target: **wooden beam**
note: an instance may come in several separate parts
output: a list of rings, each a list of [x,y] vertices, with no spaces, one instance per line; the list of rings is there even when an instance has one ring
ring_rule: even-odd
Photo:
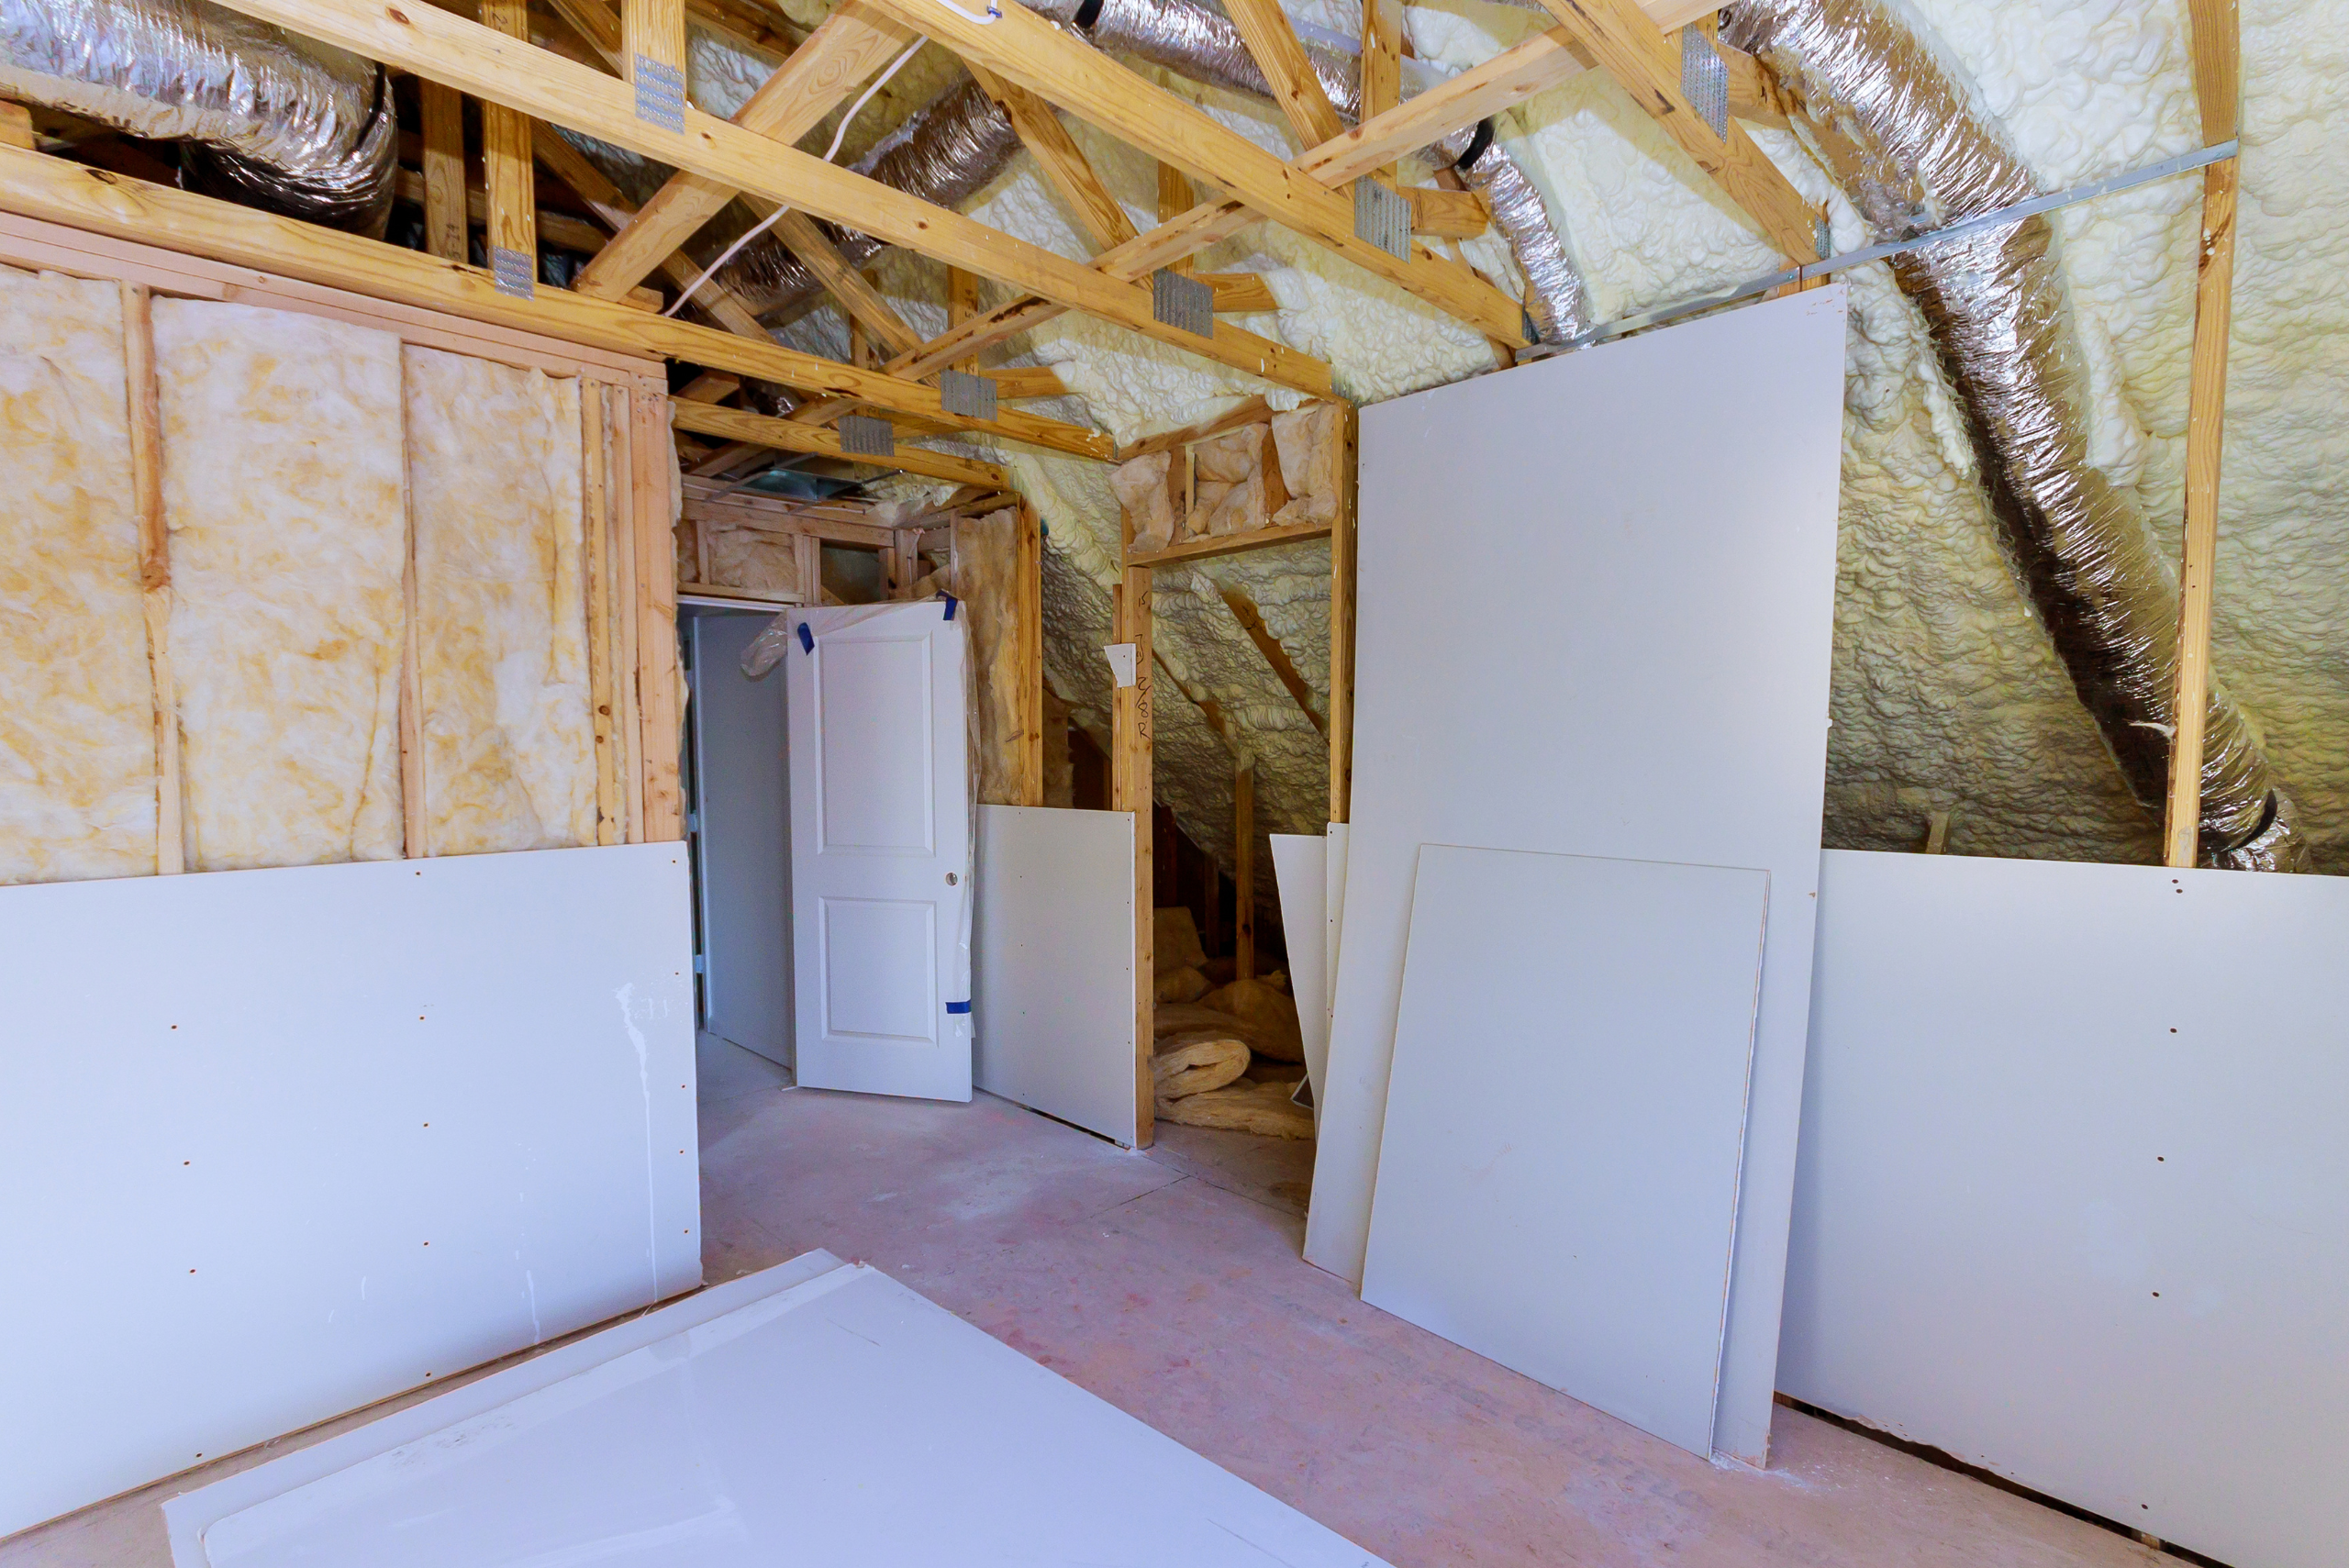
[[[620,17],[602,0],[548,0],[549,7],[578,34],[617,74],[626,76],[624,27]]]
[[[482,105],[483,154],[487,198],[486,245],[493,272],[504,275],[526,295],[534,288],[539,269],[532,129],[527,112],[486,100]],[[526,0],[479,0],[483,27],[528,45],[529,35]]]
[[[686,63],[685,6],[683,0],[622,0],[622,76],[640,88],[640,105],[644,104],[648,94],[658,99],[672,81],[682,96]]]
[[[447,12],[428,6],[379,6],[372,0],[223,0],[228,7],[559,124],[576,127],[635,152],[685,169],[718,191],[744,191],[786,204],[952,265],[961,265],[1194,353],[1321,397],[1331,394],[1329,366],[1282,345],[1219,322],[1209,339],[1156,321],[1151,292],[761,135],[687,108],[682,136],[635,117],[628,88],[588,67],[507,39]],[[629,237],[624,232],[596,260],[610,259]],[[674,245],[647,252],[644,271]],[[825,25],[836,24],[853,6],[836,11]],[[649,202],[634,230],[655,210]]]
[[[2206,166],[2190,376],[2184,528],[2180,573],[2180,613],[2173,706],[2175,728],[2165,819],[2165,862],[2171,867],[2191,867],[2199,861],[2205,740],[2210,683],[2210,647],[2227,380],[2237,193],[2237,160],[2232,158]],[[2235,0],[2190,0],[2195,79],[2206,146],[2237,135],[2240,96],[2239,24]]]
[[[639,390],[629,393],[635,594],[637,606],[636,666],[637,704],[642,733],[643,840],[650,842],[678,841],[684,838],[674,558],[673,518],[668,471],[670,399],[664,395]]]
[[[1402,0],[1363,0],[1360,63],[1358,120],[1368,120],[1400,105],[1400,63],[1402,52]],[[1397,183],[1399,169],[1391,161],[1375,172],[1390,184]],[[1319,145],[1331,138],[1315,138],[1307,145]]]
[[[1264,398],[1253,395],[1218,415],[1186,427],[1142,439],[1119,448],[1116,455],[1119,462],[1162,451],[1175,450],[1248,424],[1268,424],[1275,412]]]
[[[947,304],[950,328],[970,319],[978,314],[978,279],[973,273],[959,268],[949,267],[947,274]],[[978,367],[974,355],[960,362],[954,368],[965,373],[975,373]]]
[[[427,251],[445,261],[467,261],[467,188],[461,94],[438,83],[421,82],[422,161]]]
[[[476,320],[631,354],[674,360],[782,384],[818,396],[839,395],[901,414],[1105,461],[1115,449],[1104,433],[1014,410],[1005,410],[993,421],[971,420],[946,412],[935,387],[791,350],[765,337],[744,337],[550,287],[526,301],[499,293],[485,272],[396,247],[48,156],[0,148],[0,209],[151,246],[175,250]]]
[[[1209,286],[1214,292],[1213,309],[1219,313],[1248,313],[1270,311],[1279,308],[1278,301],[1263,276],[1251,273],[1195,273],[1195,280]]]
[[[1343,183],[1493,114],[1503,111],[1588,68],[1587,60],[1563,29],[1553,29],[1526,41],[1315,149],[1287,167],[1326,183]],[[1135,280],[1191,255],[1255,221],[1255,215],[1241,202],[1220,199],[1197,205],[1177,217],[1094,259],[1093,267],[1109,276]],[[1032,294],[1008,302],[926,344],[919,354],[894,359],[887,368],[892,373],[918,377],[967,354],[994,346],[1063,314],[1066,306]]]
[[[28,150],[38,150],[39,143],[29,109],[24,106],[8,100],[0,100],[0,144]]]
[[[853,323],[861,325],[871,339],[893,354],[916,350],[923,340],[876,289],[842,254],[812,219],[796,210],[785,210],[772,229],[778,240],[809,270]],[[774,204],[752,201],[762,216],[776,210]]]
[[[1131,813],[1134,837],[1134,930],[1136,1148],[1148,1148],[1153,1140],[1153,1074],[1155,994],[1152,756],[1152,695],[1155,684],[1152,642],[1152,572],[1147,568],[1128,568],[1113,589],[1113,637],[1135,647],[1135,685],[1113,688],[1111,768],[1112,809]],[[1123,525],[1129,547],[1131,530],[1130,518]]]
[[[984,484],[1008,489],[1010,482],[1004,470],[996,465],[899,444],[894,457],[883,458],[846,452],[836,431],[743,410],[705,404],[678,402],[674,407],[675,428],[782,450],[820,454],[961,484]]]
[[[1252,758],[1235,769],[1233,780],[1233,815],[1234,820],[1236,979],[1252,980],[1255,971],[1254,933],[1254,848],[1255,831],[1254,814],[1255,773]]]
[[[611,652],[611,513],[603,387],[583,381],[579,398],[582,420],[583,573],[585,578],[590,716],[596,774],[597,844],[609,845],[622,841],[626,827],[619,805],[616,706]]]
[[[1490,209],[1482,195],[1470,189],[1455,191],[1431,187],[1410,187],[1402,192],[1411,208],[1411,227],[1413,234],[1445,239],[1468,239],[1483,234],[1491,225]]]
[[[595,224],[565,213],[540,208],[534,219],[539,236],[546,242],[593,256],[607,241],[607,232]],[[395,195],[401,199],[413,201],[430,211],[431,192],[427,178],[404,168],[395,171]],[[485,228],[489,220],[487,194],[481,186],[471,186],[463,189],[462,213],[464,223]],[[632,298],[651,294],[650,290],[632,291]],[[652,295],[650,306],[658,309],[659,297]],[[462,260],[462,255],[447,259]]]
[[[1219,585],[1219,596],[1317,731],[1327,737],[1328,723],[1313,706],[1311,690],[1264,619],[1259,607],[1244,594],[1234,588]]]
[[[1729,114],[1750,124],[1783,130],[1791,128],[1790,107],[1773,73],[1753,57],[1722,43],[1717,38],[1712,40],[1726,70]]]
[[[741,385],[740,378],[729,374],[706,372],[696,376],[673,395],[676,400],[719,403],[740,392]]]
[[[995,381],[998,400],[1052,397],[1069,395],[1068,390],[1056,368],[1048,365],[983,371],[979,373]]]
[[[971,66],[972,76],[1005,113],[1048,182],[1059,195],[1097,252],[1131,239],[1137,232],[1121,205],[1109,194],[1051,105],[981,66]]]
[[[1270,87],[1274,100],[1288,120],[1301,148],[1314,147],[1341,134],[1344,128],[1287,17],[1276,0],[1224,0],[1224,8]],[[1365,42],[1371,29],[1366,15],[1378,9],[1375,3],[1365,6]]]
[[[1818,259],[1816,212],[1767,159],[1737,121],[1727,120],[1725,135],[1719,136],[1682,93],[1679,50],[1675,42],[1631,0],[1541,0],[1566,31],[1720,188],[1788,261],[1798,262]]]
[[[1155,566],[1212,558],[1255,550],[1330,537],[1333,529],[1328,524],[1311,523],[1269,527],[1234,534],[1211,536],[1180,541],[1160,550],[1130,555],[1126,562],[1130,566]]]
[[[1338,823],[1349,822],[1353,708],[1354,571],[1358,459],[1358,416],[1353,405],[1342,406],[1344,452],[1341,466],[1341,497],[1330,547],[1330,673],[1328,691],[1330,779],[1329,787],[1329,821]]]
[[[1041,589],[1041,522],[1033,506],[1023,498],[1017,506],[1015,616],[1019,804],[1033,807],[1045,806],[1045,719]]]
[[[908,45],[912,34],[859,0],[845,0],[732,117],[735,127],[789,144],[807,133],[890,56]],[[613,298],[643,278],[746,187],[687,170],[673,177],[645,205],[638,218],[576,281],[583,293]],[[601,134],[596,125],[565,121],[577,128]],[[789,201],[787,192],[765,192],[777,200]],[[700,116],[688,110],[688,131]]]
[[[1279,158],[1185,101],[1015,4],[989,25],[944,0],[873,0],[877,6],[952,50],[1214,187],[1490,336],[1523,345],[1521,306],[1456,264],[1419,249],[1408,259],[1397,258],[1355,235],[1352,201],[1311,179],[1301,180]]]
[[[123,321],[131,482],[139,545],[139,565],[150,682],[152,736],[156,767],[156,870],[162,875],[184,872],[181,769],[175,689],[168,638],[172,596],[168,531],[162,495],[162,435],[150,289],[125,282],[118,285]]]

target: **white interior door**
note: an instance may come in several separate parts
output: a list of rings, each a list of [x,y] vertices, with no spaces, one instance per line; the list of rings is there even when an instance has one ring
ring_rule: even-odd
[[[964,626],[946,601],[793,611],[794,645],[786,654],[797,1077],[804,1086],[968,1101],[972,1089],[969,942],[970,821],[963,688]]]

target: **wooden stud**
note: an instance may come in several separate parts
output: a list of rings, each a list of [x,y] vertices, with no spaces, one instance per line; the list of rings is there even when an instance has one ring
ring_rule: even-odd
[[[1042,529],[1041,517],[1024,497],[1018,505],[1016,521],[1016,616],[1020,804],[1039,807],[1045,804],[1045,718],[1041,590]]]
[[[1333,528],[1323,523],[1271,526],[1235,534],[1206,536],[1182,540],[1158,550],[1135,553],[1127,559],[1130,565],[1153,566],[1218,557],[1331,536]],[[1185,465],[1186,516],[1196,487],[1193,449],[1186,449]]]
[[[819,606],[824,602],[821,583],[821,539],[813,534],[801,534],[795,544],[795,562],[799,592],[799,603],[809,606]]]
[[[1252,759],[1244,762],[1234,773],[1233,798],[1235,867],[1235,915],[1236,977],[1242,981],[1255,977],[1254,927],[1255,912],[1254,869],[1254,815],[1255,773]]]
[[[644,840],[651,842],[679,841],[685,836],[680,773],[681,752],[673,527],[667,459],[670,447],[669,399],[665,393],[636,388],[631,394],[633,531],[636,537],[637,663],[638,703],[643,734]]]
[[[420,82],[422,107],[422,163],[427,251],[445,261],[467,261],[467,187],[462,121],[462,97],[454,89],[432,81]]]
[[[2165,862],[2175,869],[2199,862],[2204,754],[2210,681],[2210,645],[2227,379],[2237,195],[2237,160],[2231,158],[2206,167],[2190,377],[2184,527],[2180,574],[2180,609],[2173,706],[2175,728],[2165,817]],[[2191,0],[2195,78],[2206,145],[2235,136],[2239,113],[2239,23],[2234,0]]]
[[[488,200],[486,239],[493,272],[498,270],[499,251],[520,260],[508,262],[535,282],[538,267],[533,131],[529,115],[506,106],[486,100],[481,105],[484,181]],[[507,37],[529,42],[529,31],[526,0],[479,0],[483,25]]]
[[[1492,215],[1482,194],[1470,190],[1451,190],[1431,187],[1413,187],[1402,192],[1410,206],[1412,232],[1419,235],[1451,239],[1475,238],[1489,229]]]
[[[407,470],[411,449],[403,441],[403,623],[397,715],[404,858],[419,859],[432,856],[422,685],[421,644],[413,476]],[[401,356],[404,401],[406,395],[406,355]]]
[[[1276,0],[1224,0],[1224,6],[1303,148],[1311,148],[1340,136],[1344,128],[1287,17]],[[1399,0],[1372,0],[1365,5],[1364,75],[1366,85],[1370,76],[1371,15],[1390,5],[1399,11]],[[1375,101],[1364,95],[1364,114],[1373,113],[1398,100],[1393,97]]]
[[[645,753],[641,708],[639,698],[639,530],[636,520],[638,497],[634,473],[638,455],[630,390],[623,385],[607,389],[609,473],[607,490],[611,496],[615,619],[614,673],[619,703],[620,778],[625,842],[645,842]],[[670,546],[662,540],[661,559],[666,559]]]
[[[675,428],[685,431],[717,436],[751,446],[830,456],[961,484],[984,484],[995,488],[1010,489],[1009,478],[1001,466],[899,444],[890,459],[845,453],[839,432],[741,409],[679,401],[675,406]],[[696,465],[696,473],[709,465],[707,461]]]
[[[1403,26],[1401,0],[1363,0],[1360,62],[1360,119],[1369,120],[1397,106],[1401,103],[1400,83]],[[1373,172],[1390,185],[1398,183],[1398,166],[1391,161]]]
[[[1155,999],[1152,744],[1153,726],[1152,573],[1150,569],[1129,567],[1113,591],[1115,638],[1135,647],[1135,685],[1113,688],[1112,809],[1132,813],[1135,848],[1136,1147],[1148,1148],[1153,1140],[1152,1074]],[[1130,546],[1131,520],[1128,516],[1120,521],[1127,545]]]
[[[950,267],[947,273],[948,317],[950,328],[959,326],[978,315],[978,280],[975,275],[962,269]],[[978,368],[977,358],[974,355],[952,367],[966,373],[975,373]]]
[[[863,324],[852,315],[848,323],[848,359],[850,363],[859,368],[873,368],[873,356]]]
[[[1358,417],[1353,405],[1342,409],[1344,452],[1341,469],[1342,491],[1336,525],[1330,535],[1330,602],[1329,711],[1327,732],[1330,757],[1329,820],[1333,823],[1348,822],[1351,795],[1354,613],[1353,595],[1358,454]]]
[[[921,573],[920,541],[921,530],[917,528],[895,528],[892,548],[884,560],[891,579],[891,597],[897,600],[912,601]]]
[[[1226,586],[1219,586],[1219,595],[1298,706],[1321,734],[1328,735],[1328,721],[1313,707],[1311,689],[1263,618],[1260,609],[1243,592]]]
[[[611,525],[607,467],[605,391],[602,384],[582,380],[579,386],[583,490],[583,574],[584,578],[591,723],[596,779],[597,844],[609,845],[622,841],[626,829],[619,806],[619,776],[612,658]]]
[[[1162,161],[1157,164],[1157,191],[1158,217],[1162,225],[1177,217],[1195,205],[1196,195],[1189,180],[1178,168]],[[1193,263],[1188,256],[1170,261],[1167,270],[1186,275],[1193,272]]]
[[[150,289],[126,282],[118,285],[122,318],[132,494],[137,521],[139,578],[150,680],[152,734],[156,769],[156,868],[159,874],[176,874],[184,871],[183,804],[175,686],[169,650],[169,626],[172,603],[169,538],[162,486],[162,435]]]
[[[686,67],[686,31],[685,0],[622,0],[622,36],[623,76],[633,84],[648,66],[676,73],[675,81],[682,86]]]

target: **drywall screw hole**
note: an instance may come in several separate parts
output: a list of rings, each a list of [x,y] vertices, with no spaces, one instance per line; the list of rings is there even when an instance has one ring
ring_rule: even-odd
[[[2159,1298],[2161,1293],[2157,1291],[2151,1292],[2151,1294],[2154,1298]]]
[[[2175,1027],[2171,1027],[2169,1032],[2175,1035],[2178,1032],[2177,1029]]]

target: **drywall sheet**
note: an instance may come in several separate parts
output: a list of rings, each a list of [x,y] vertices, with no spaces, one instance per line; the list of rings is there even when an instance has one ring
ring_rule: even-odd
[[[1362,412],[1355,744],[1343,933],[1306,1255],[1330,1271],[1360,1279],[1418,848],[1427,842],[1765,869],[1773,879],[1743,1185],[1716,1449],[1754,1462],[1765,1457],[1805,1039],[1827,718],[1844,356],[1845,291],[1831,286],[1374,406]]]
[[[2349,1534],[2340,1458],[2349,1441],[2349,1207],[2348,879],[1831,851],[1823,859],[1817,974],[1780,1376],[1788,1394],[1916,1440],[2219,1561],[2273,1568],[2331,1568]]]
[[[0,1534],[689,1288],[700,1281],[688,895],[683,845],[660,844],[0,888],[0,987],[11,1008],[0,1068],[0,1229],[22,1267],[0,1302]]]
[[[977,809],[978,846],[974,963],[974,1085],[1132,1147],[1137,1137],[1132,815],[1126,813],[981,805]]]
[[[577,381],[410,345],[402,349],[410,508],[415,552],[415,608],[427,840],[433,855],[573,847],[596,841],[596,779],[586,647],[581,430]]]
[[[6,504],[0,506],[0,884],[150,874],[156,868],[156,753],[129,458],[121,306],[117,284],[0,268],[0,475],[6,475]]]
[[[1753,870],[1426,846],[1420,850],[1363,1290],[1364,1299],[1700,1455],[1710,1455],[1769,877]]]
[[[1289,944],[1287,961],[1308,1076],[1318,1104],[1326,1064],[1329,1018],[1326,941],[1313,940],[1325,934],[1329,841],[1320,836],[1269,834],[1284,932],[1297,934]]]
[[[696,1564],[697,1568],[766,1568],[780,1562],[923,1568],[948,1563],[1114,1563],[1128,1568],[1375,1568],[1372,1555],[869,1267],[815,1253],[720,1286],[165,1505],[175,1568],[291,1568],[294,1563],[478,1568],[521,1563]]]
[[[163,439],[163,482],[174,599],[169,631],[182,736],[187,865],[192,872],[395,858],[403,849],[397,724],[406,556],[400,344],[395,335],[306,315],[213,302],[157,299],[153,312]]]

